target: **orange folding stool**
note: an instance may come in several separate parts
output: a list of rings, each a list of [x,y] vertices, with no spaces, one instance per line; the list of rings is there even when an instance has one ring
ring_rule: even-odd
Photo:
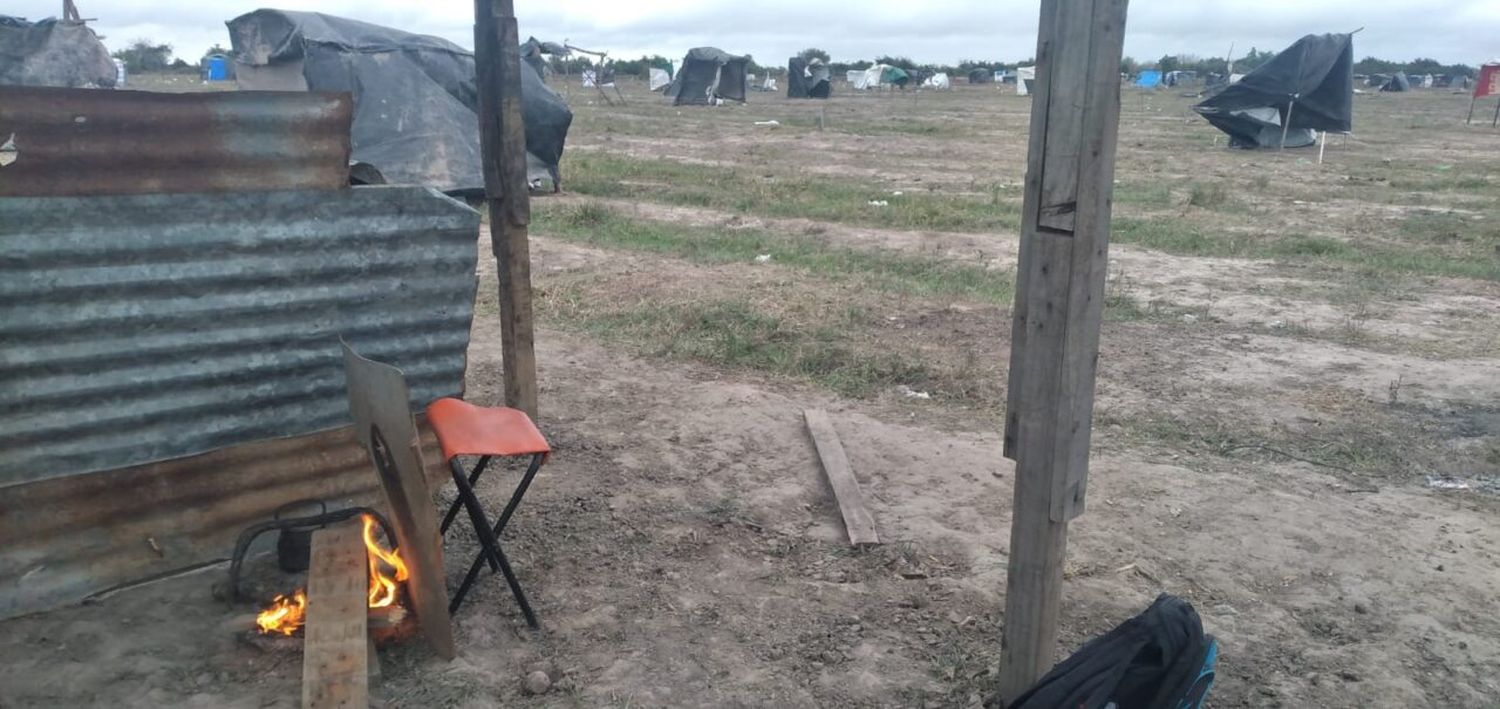
[[[427,409],[428,419],[436,434],[457,488],[457,497],[448,510],[439,529],[444,536],[462,507],[466,509],[481,544],[481,550],[450,603],[450,615],[457,611],[485,563],[503,575],[529,626],[536,630],[539,626],[534,613],[498,541],[536,474],[550,453],[550,446],[527,414],[519,410],[501,407],[480,407],[455,398],[442,398],[433,402]],[[530,464],[505,508],[492,527],[474,491],[475,485],[493,457],[527,456],[531,456]],[[473,470],[466,476],[458,458],[465,455],[480,457]]]

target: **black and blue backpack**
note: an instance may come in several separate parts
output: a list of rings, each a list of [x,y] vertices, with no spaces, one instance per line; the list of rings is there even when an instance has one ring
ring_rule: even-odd
[[[1168,594],[1161,594],[1146,611],[1089,642],[1041,678],[1033,687],[1007,705],[1007,709],[1202,709],[1213,682],[1218,651],[1217,640],[1203,632],[1200,618],[1188,602]]]

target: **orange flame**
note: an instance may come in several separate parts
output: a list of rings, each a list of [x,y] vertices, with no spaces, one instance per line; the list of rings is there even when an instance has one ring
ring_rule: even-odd
[[[369,609],[391,606],[397,599],[398,584],[409,579],[409,572],[404,562],[395,551],[387,551],[379,545],[375,538],[376,519],[368,514],[362,515],[364,543],[366,547],[369,567],[369,579],[367,599]],[[292,635],[305,624],[307,601],[305,590],[299,589],[290,597],[278,595],[271,605],[257,616],[257,623],[262,633]],[[383,572],[382,563],[392,569],[391,576]]]
[[[291,598],[284,596],[277,596],[272,605],[257,616],[257,624],[264,634],[280,633],[286,635],[292,635],[305,623],[307,600],[304,590],[297,590]]]
[[[406,581],[409,577],[408,569],[399,555],[393,551],[385,551],[375,540],[375,532],[376,522],[373,516],[367,514],[362,516],[364,542],[368,552],[370,579],[368,595],[368,607],[379,608],[391,605],[396,599],[397,583]],[[381,561],[394,570],[394,577],[386,576],[381,569]]]

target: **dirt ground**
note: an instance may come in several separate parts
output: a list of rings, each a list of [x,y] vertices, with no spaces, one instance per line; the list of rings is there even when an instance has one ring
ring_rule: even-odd
[[[999,452],[1011,315],[1006,291],[956,288],[956,278],[1014,273],[1016,230],[983,226],[1016,211],[1024,162],[1027,100],[986,86],[902,96],[840,96],[824,104],[754,94],[746,107],[671,108],[630,87],[627,106],[608,107],[577,86],[567,89],[577,117],[563,169],[569,194],[533,202],[542,429],[556,448],[504,541],[545,627],[530,634],[499,580],[485,580],[455,620],[460,658],[442,664],[416,644],[382,650],[379,695],[388,706],[979,706],[994,690],[1005,596],[1013,466]],[[1357,97],[1354,136],[1332,138],[1322,167],[1314,151],[1230,152],[1177,95],[1126,90],[1123,102],[1109,314],[1104,328],[1088,512],[1071,525],[1059,658],[1170,592],[1190,600],[1222,647],[1210,707],[1500,707],[1500,181],[1492,171],[1500,134],[1461,124],[1467,100],[1438,91]],[[0,623],[0,706],[296,706],[301,655],[239,642],[223,625],[240,612],[212,599],[220,568],[117,593],[96,602]],[[872,508],[883,545],[851,550],[801,417],[811,407],[828,409]],[[490,405],[500,400],[499,332],[487,238],[481,238],[481,296],[469,354],[468,399]],[[844,209],[796,208],[796,190],[864,190]],[[477,545],[464,537],[448,543],[451,588]],[[698,194],[684,175],[737,181],[729,198]],[[522,678],[540,668],[554,681],[549,693],[527,694]],[[729,258],[735,239],[752,240],[767,260]],[[480,493],[499,505],[511,487],[494,478]],[[791,366],[828,351],[837,363]],[[886,213],[863,200],[899,201]]]

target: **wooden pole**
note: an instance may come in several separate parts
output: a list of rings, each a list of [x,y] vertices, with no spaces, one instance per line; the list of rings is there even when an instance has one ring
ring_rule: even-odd
[[[529,253],[529,193],[522,105],[519,44],[513,0],[475,0],[475,38],[481,144],[492,245],[498,269],[505,404],[538,417],[532,300]]]
[[[1496,127],[1500,122],[1500,100],[1497,100],[1495,116],[1492,120],[1492,128]]]
[[[1284,150],[1285,144],[1289,129],[1291,116],[1294,109],[1294,98],[1288,102],[1288,110],[1283,120],[1283,129],[1280,144],[1278,150]]]
[[[1017,461],[999,686],[1002,699],[1013,700],[1051,666],[1056,643],[1068,521],[1083,512],[1100,326],[1103,302],[1121,82],[1119,73],[1128,0],[1042,0],[1013,327],[1004,453]]]
[[[1471,97],[1471,101],[1466,118],[1466,125],[1471,123],[1473,113],[1476,101],[1477,101],[1477,90]]]

